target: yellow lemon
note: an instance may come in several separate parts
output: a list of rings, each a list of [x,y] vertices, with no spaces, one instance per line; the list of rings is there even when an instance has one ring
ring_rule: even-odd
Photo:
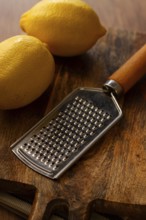
[[[48,50],[41,41],[34,37],[22,35],[18,35],[5,40],[0,43],[0,109],[12,109],[24,106],[30,103],[40,96],[47,88],[50,84],[52,80],[54,72],[55,67],[54,60],[52,56]]]
[[[78,55],[83,53],[92,47],[98,39],[104,35],[106,31],[104,27],[102,26],[98,17],[94,10],[86,3],[80,0],[44,0],[34,5],[30,10],[26,12],[21,16],[20,23],[21,28],[29,35],[34,36],[38,38],[42,41],[48,44],[48,48],[54,55],[65,56],[71,56]]]

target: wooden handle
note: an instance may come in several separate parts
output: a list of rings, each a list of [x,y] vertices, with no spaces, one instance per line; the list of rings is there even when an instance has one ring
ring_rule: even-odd
[[[119,69],[111,75],[109,79],[111,80],[115,80],[116,82],[120,84],[123,89],[124,93],[125,93],[141,78],[146,72],[146,43],[142,48],[135,53],[124,65],[122,65],[120,69]]]

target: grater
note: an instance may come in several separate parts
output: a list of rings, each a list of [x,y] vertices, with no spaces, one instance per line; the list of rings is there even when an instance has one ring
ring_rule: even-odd
[[[72,165],[97,141],[122,117],[122,111],[116,99],[123,93],[125,93],[144,75],[146,68],[146,44],[134,55],[118,70],[106,81],[102,88],[78,88],[70,94],[56,107],[11,146],[13,153],[23,162],[28,166],[39,173],[52,179],[55,179],[59,177]]]

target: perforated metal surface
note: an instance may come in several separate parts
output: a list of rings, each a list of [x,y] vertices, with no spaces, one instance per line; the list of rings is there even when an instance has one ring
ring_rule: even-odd
[[[48,120],[45,120],[33,130],[20,142],[14,151],[23,161],[36,170],[36,165],[40,171],[45,175],[49,176],[53,178],[61,172],[61,173],[75,161],[84,152],[88,149],[91,142],[96,139],[98,135],[102,133],[115,118],[120,114],[116,112],[116,116],[113,111],[105,110],[104,102],[96,103],[96,99],[95,95],[89,99],[83,91],[78,94],[73,94],[60,106],[56,109]]]

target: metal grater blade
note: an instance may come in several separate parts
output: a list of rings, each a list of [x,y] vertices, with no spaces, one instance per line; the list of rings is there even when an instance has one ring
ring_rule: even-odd
[[[11,146],[13,151],[19,159],[20,159],[28,166],[41,174],[53,179],[58,178],[62,174],[76,161],[112,126],[117,122],[122,115],[122,112],[116,100],[112,94],[108,95],[101,89],[94,89],[80,88],[73,92],[68,96],[52,111],[16,142]]]

